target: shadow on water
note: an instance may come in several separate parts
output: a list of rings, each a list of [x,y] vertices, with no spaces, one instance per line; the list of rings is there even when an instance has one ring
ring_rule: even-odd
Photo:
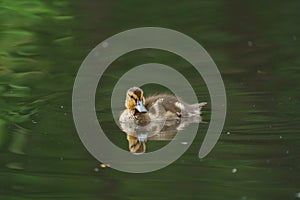
[[[283,2],[276,0],[271,2],[231,1],[150,2],[102,1],[52,1],[30,0],[16,1],[2,0],[0,4],[0,154],[0,199],[60,198],[65,199],[152,199],[156,198],[165,199],[289,199],[300,198],[300,157],[299,112],[300,108],[299,45],[300,37],[298,1]],[[71,92],[76,73],[82,61],[91,49],[107,37],[127,29],[146,26],[166,27],[180,31],[190,36],[203,45],[215,61],[224,79],[228,101],[228,112],[224,130],[217,144],[208,156],[200,160],[197,155],[209,124],[200,124],[196,139],[186,153],[172,165],[158,171],[146,174],[127,174],[116,171],[100,163],[89,154],[77,136],[71,113]],[[189,79],[195,90],[199,100],[209,101],[207,90],[202,80],[186,61],[170,53],[157,50],[143,50],[125,54],[113,63],[102,78],[97,93],[96,109],[100,122],[104,129],[109,130],[109,138],[120,147],[128,150],[128,140],[136,141],[136,136],[126,136],[112,120],[110,106],[111,91],[118,78],[129,69],[136,65],[153,61],[172,66]],[[149,141],[146,149],[158,149],[165,145],[168,141]],[[203,110],[204,121],[209,121],[211,111],[209,106]],[[148,89],[150,95],[159,92],[161,88]]]

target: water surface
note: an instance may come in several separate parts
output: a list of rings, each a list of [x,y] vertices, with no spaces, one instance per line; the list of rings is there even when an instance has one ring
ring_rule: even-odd
[[[0,199],[7,199],[142,199],[294,199],[300,196],[300,137],[299,133],[300,87],[300,54],[299,1],[284,2],[277,0],[271,2],[235,1],[193,1],[185,2],[161,1],[141,2],[136,0],[132,1],[57,1],[11,1],[5,0],[0,2],[0,154]],[[211,153],[203,159],[199,159],[197,155],[209,124],[200,124],[196,139],[186,153],[172,165],[155,172],[144,174],[126,174],[102,165],[88,153],[76,133],[71,112],[71,97],[73,84],[78,68],[88,52],[107,37],[128,29],[146,26],[154,26],[174,29],[190,36],[204,46],[216,63],[222,75],[227,92],[228,110],[226,122],[221,137]],[[122,56],[112,64],[101,79],[96,98],[96,109],[100,123],[109,133],[108,137],[121,148],[128,149],[126,134],[121,131],[112,119],[110,107],[110,96],[114,85],[120,76],[131,68],[143,63],[156,62],[172,66],[188,78],[196,91],[199,101],[210,101],[206,86],[188,62],[170,53],[157,50],[139,50]],[[151,141],[146,148],[154,150],[166,145],[167,141]],[[148,94],[164,91],[164,87],[153,86],[144,86]],[[203,111],[203,119],[209,122],[211,110],[209,104]]]

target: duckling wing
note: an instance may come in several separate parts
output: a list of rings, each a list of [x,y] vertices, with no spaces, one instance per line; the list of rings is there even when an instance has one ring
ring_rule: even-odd
[[[147,97],[145,105],[146,107],[150,112],[152,114],[158,117],[159,116],[167,116],[167,118],[169,118],[180,117],[181,109],[183,108],[178,107],[177,104],[179,101],[175,96],[171,95],[157,95],[155,96]]]

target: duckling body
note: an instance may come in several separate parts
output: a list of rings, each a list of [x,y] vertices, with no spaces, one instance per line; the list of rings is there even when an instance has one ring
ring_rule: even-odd
[[[173,95],[163,94],[151,96],[145,99],[143,94],[143,90],[137,87],[133,87],[127,91],[125,104],[126,110],[124,110],[120,116],[119,121],[124,122],[134,121],[139,124],[146,124],[154,120],[175,120],[184,117],[198,116],[202,113],[200,111],[205,104],[206,106],[206,102],[199,103],[193,104],[188,104],[184,102],[175,96]]]

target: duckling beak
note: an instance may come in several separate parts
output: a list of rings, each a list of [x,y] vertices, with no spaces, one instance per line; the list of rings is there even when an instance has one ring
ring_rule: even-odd
[[[135,109],[139,112],[143,113],[147,112],[147,109],[144,107],[143,102],[138,100],[137,102],[137,106],[136,104]]]

